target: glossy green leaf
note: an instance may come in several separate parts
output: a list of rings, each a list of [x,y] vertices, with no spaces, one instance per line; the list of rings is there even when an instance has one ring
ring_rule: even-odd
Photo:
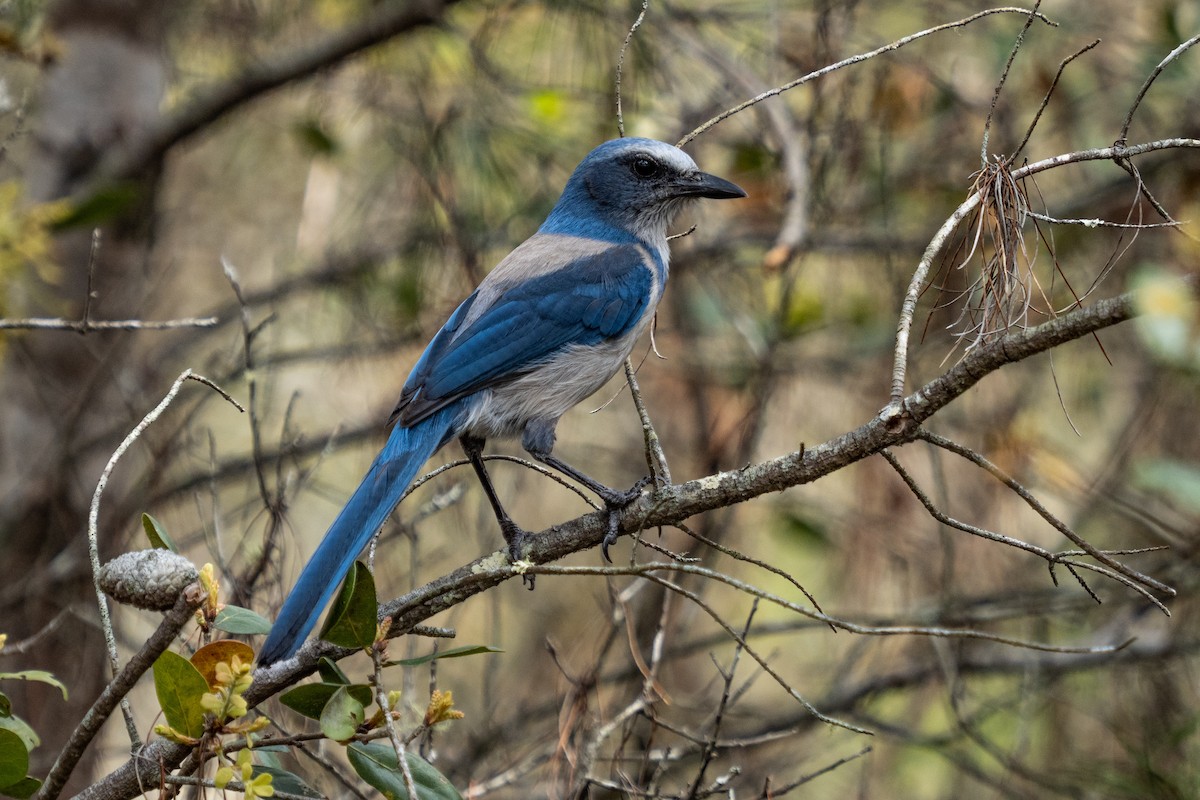
[[[0,717],[0,729],[9,731],[17,735],[24,743],[26,747],[30,751],[40,745],[40,738],[31,726],[23,720],[17,717],[11,716],[6,717]]]
[[[266,774],[272,776],[272,785],[278,793],[285,793],[298,796],[322,800],[326,796],[307,785],[298,775],[278,767],[265,765],[255,765],[252,769],[252,776]],[[260,749],[255,747],[256,756],[260,753]]]
[[[34,681],[48,684],[59,689],[62,694],[64,700],[68,698],[67,687],[63,684],[50,673],[42,670],[27,670],[16,672],[0,672],[0,680],[21,680]]]
[[[319,720],[322,733],[334,741],[343,742],[349,741],[357,732],[359,727],[365,720],[365,706],[348,691],[349,687],[338,687],[323,708]]]
[[[152,547],[156,549],[164,549],[178,554],[179,550],[164,528],[154,517],[147,513],[142,513],[142,525],[148,539]]]
[[[436,660],[473,655],[481,653],[497,653],[504,652],[503,649],[491,646],[477,645],[475,646],[463,646],[415,658],[388,661],[383,666],[387,667],[394,666],[415,666]]]
[[[11,700],[4,694],[0,692],[0,717],[7,717],[11,716]]]
[[[346,685],[350,683],[349,679],[336,663],[327,657],[321,657],[318,662],[318,674],[323,682]]]
[[[342,647],[365,648],[373,644],[378,626],[377,620],[378,610],[373,577],[367,567],[357,560],[348,573],[338,597],[325,622],[320,638]]]
[[[32,777],[26,776],[26,777],[12,785],[0,787],[0,796],[16,798],[23,800],[32,797],[35,792],[40,788],[42,781]]]
[[[198,738],[204,731],[204,711],[200,704],[200,697],[209,691],[209,685],[202,673],[186,658],[171,651],[165,651],[153,664],[153,675],[156,694],[168,725],[177,731],[191,737]]]
[[[8,729],[0,729],[0,787],[5,787],[15,784],[25,778],[29,765],[29,751],[21,737]]]
[[[264,635],[270,632],[271,622],[255,612],[248,609],[232,605],[227,605],[219,611],[213,623],[214,627],[228,633],[242,635]]]
[[[361,684],[350,685],[325,682],[300,685],[282,694],[279,699],[286,706],[306,717],[316,720],[320,720],[325,707],[336,692],[340,689],[346,689],[352,698],[364,707],[370,705],[373,699],[371,687]]]
[[[394,750],[388,745],[376,743],[361,743],[355,742],[347,748],[349,760],[356,773],[367,783],[380,792],[389,800],[409,800],[409,795],[405,787],[403,774]],[[420,800],[462,800],[461,796],[449,781],[434,767],[414,753],[406,751],[406,758]]]

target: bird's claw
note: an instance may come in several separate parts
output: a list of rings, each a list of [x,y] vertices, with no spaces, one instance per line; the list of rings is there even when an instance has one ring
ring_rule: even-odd
[[[608,517],[608,528],[605,536],[601,544],[601,548],[602,554],[606,562],[613,563],[609,553],[609,547],[616,542],[619,536],[619,525],[618,510],[609,508]]]
[[[515,566],[524,566],[530,563],[524,557],[524,545],[528,532],[516,525],[511,519],[501,521],[502,533],[507,544],[509,560]],[[530,591],[534,589],[535,576],[521,571],[522,582]]]
[[[622,492],[610,489],[600,495],[609,511],[621,511],[641,496],[645,488],[651,484],[653,479],[649,476],[645,476],[640,479],[628,490]]]
[[[652,483],[653,479],[649,476],[645,476],[640,479],[628,490],[623,492],[613,491],[601,496],[608,512],[607,531],[601,545],[602,555],[607,562],[612,563],[609,553],[609,547],[616,542],[620,535],[619,522],[619,513],[641,496],[644,489]]]

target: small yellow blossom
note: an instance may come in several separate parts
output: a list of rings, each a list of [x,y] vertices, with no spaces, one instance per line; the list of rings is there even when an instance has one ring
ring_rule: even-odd
[[[454,709],[453,704],[452,692],[448,691],[434,690],[431,696],[424,720],[426,726],[431,726],[443,721],[462,719],[465,715],[461,712]]]

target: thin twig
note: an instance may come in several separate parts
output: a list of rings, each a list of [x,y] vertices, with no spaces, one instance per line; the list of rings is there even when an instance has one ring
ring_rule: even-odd
[[[1092,599],[1099,603],[1101,599],[1072,567],[1080,566],[1105,575],[1137,592],[1152,602],[1166,615],[1170,615],[1165,605],[1151,594],[1138,580],[1120,574],[1131,570],[1127,567],[1110,569],[1064,559],[1061,555],[1029,543],[964,522],[950,516],[940,509],[919,486],[889,450],[883,450],[880,454],[899,475],[909,489],[932,517],[942,524],[975,536],[1017,548],[1038,556],[1047,561],[1052,580],[1058,585],[1053,569],[1056,564],[1063,563]],[[1103,563],[1110,563],[1111,559],[1106,559]]]
[[[22,655],[59,629],[68,616],[79,616],[72,607],[62,608],[54,618],[35,633],[19,641],[13,642],[4,642],[0,653],[0,657]]]
[[[751,564],[771,573],[788,582],[804,595],[807,600],[819,611],[824,611],[813,595],[792,575],[784,569],[759,559],[754,558],[720,542],[704,535],[681,523],[677,527],[691,537],[720,552],[736,560]]]
[[[710,616],[738,645],[745,652],[758,663],[763,670],[775,680],[777,684],[812,715],[823,722],[855,732],[870,735],[871,731],[842,720],[828,716],[817,709],[793,687],[771,666],[770,662],[747,643],[744,637],[740,635],[704,600],[698,594],[660,576],[647,572],[645,577],[686,598]]]
[[[628,30],[619,52],[615,72],[615,97],[617,124],[619,137],[625,137],[625,131],[622,104],[622,79],[625,56],[634,35],[643,22],[648,11],[649,0],[643,0],[640,12]]]
[[[990,128],[999,98],[1017,54],[1024,41],[1025,35],[1037,17],[1042,0],[1035,0],[1034,6],[1027,17],[1024,25],[1016,37],[1001,75],[995,86],[988,113],[986,117],[981,138],[981,169],[986,169],[988,165],[988,145],[990,133]]]
[[[626,358],[624,368],[626,380],[641,423],[644,440],[646,461],[651,475],[655,480],[657,485],[670,485],[672,481],[670,469],[660,440],[647,411],[636,376],[636,372],[630,359]]]
[[[1052,224],[1077,225],[1089,228],[1110,228],[1138,230],[1169,227],[1178,228],[1182,223],[1178,221],[1173,221],[1157,223],[1127,223],[1117,222],[1096,218],[1059,218],[1028,210],[1025,212],[1028,217]]]
[[[95,269],[102,237],[100,227],[95,227],[92,233],[86,272],[87,278],[82,318],[81,322],[86,330],[90,322],[90,314],[94,293],[93,286]]]
[[[772,800],[789,793],[795,789],[842,766],[866,755],[872,752],[873,746],[867,746],[855,754],[841,758],[813,772],[806,774],[793,782],[776,787],[767,786],[759,796],[761,800]]]
[[[395,752],[409,799],[421,797],[417,792],[411,768],[408,762],[406,746],[400,737],[391,714],[391,710],[383,680],[382,666],[383,661],[381,648],[371,648],[371,654],[373,665],[373,679],[376,702],[379,706],[389,740]]]
[[[716,753],[725,713],[730,703],[732,685],[743,648],[742,644],[748,637],[754,615],[757,611],[759,601],[757,597],[752,603],[746,622],[741,631],[739,640],[732,655],[728,669],[722,669],[714,656],[713,661],[722,678],[723,690],[714,713],[710,734],[704,741],[696,774],[687,794],[689,800],[697,798],[704,776]]]
[[[1080,56],[1096,47],[1101,43],[1101,39],[1096,39],[1061,61],[1055,76],[1045,94],[1038,109],[1031,121],[1021,142],[1007,159],[1009,163],[1013,163],[1030,140],[1062,76],[1067,65]]]
[[[86,318],[78,320],[69,320],[55,318],[0,319],[0,330],[43,330],[70,331],[82,334],[98,331],[170,330],[188,328],[213,328],[219,323],[218,317],[188,318],[155,321],[130,319],[126,320],[90,320]]]
[[[1176,590],[1115,560],[1089,543],[1053,514],[1023,486],[982,455],[953,441],[922,428],[918,431],[918,438],[960,456],[986,471],[1016,494],[1032,509],[1056,530],[1076,544],[1088,554],[1108,567],[1122,574],[1130,580],[1173,597],[1177,594]],[[1169,615],[1164,606],[1163,611]]]
[[[832,624],[845,631],[862,635],[887,637],[896,636],[918,636],[986,641],[1022,649],[1055,653],[1086,654],[1105,654],[1119,651],[1128,645],[1127,641],[1112,645],[1082,647],[1054,645],[1043,642],[1022,639],[973,629],[914,625],[873,625],[855,622],[811,609],[716,570],[698,565],[661,562],[648,562],[631,566],[578,566],[538,565],[527,569],[530,574],[545,575],[624,575],[644,577],[664,585],[656,573],[662,572],[698,575],[724,584],[751,597],[757,597],[796,614],[827,624]]]
[[[942,24],[901,38],[879,48],[844,59],[777,87],[770,89],[719,114],[702,124],[679,140],[676,146],[681,147],[720,122],[764,100],[778,95],[837,70],[868,60],[886,52],[897,50],[915,41],[935,33],[962,27],[984,17],[1001,13],[1013,13],[1034,16],[1050,26],[1057,27],[1057,24],[1040,14],[1035,14],[1028,9],[1016,7],[999,7],[982,11],[954,22]]]
[[[90,506],[87,530],[89,556],[102,629],[105,637],[111,669],[115,677],[121,669],[114,630],[106,598],[100,584],[100,562],[98,538],[98,522],[101,497],[117,462],[149,426],[164,413],[187,380],[196,380],[214,388],[237,406],[236,402],[206,378],[194,374],[190,369],[184,371],[175,381],[166,395],[154,409],[150,411],[124,439],[110,457],[99,478]],[[134,722],[131,708],[122,696],[121,704],[132,746],[137,747],[141,740]]]
[[[1172,50],[1155,68],[1144,82],[1128,111],[1115,144],[1122,145],[1126,143],[1133,118],[1142,101],[1153,83],[1166,67],[1188,49],[1200,42],[1200,34],[1197,34]]]

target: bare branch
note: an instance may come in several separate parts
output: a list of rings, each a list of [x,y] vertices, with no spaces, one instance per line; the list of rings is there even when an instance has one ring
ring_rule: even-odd
[[[1119,146],[1126,143],[1134,115],[1151,86],[1164,69],[1187,50],[1200,42],[1200,33],[1184,42],[1174,49],[1158,64],[1145,81],[1139,91],[1127,114],[1116,142]]]
[[[146,415],[125,438],[110,457],[97,482],[90,506],[87,530],[88,548],[94,588],[99,609],[101,625],[106,640],[110,664],[115,677],[121,670],[114,631],[106,598],[100,584],[99,527],[99,516],[100,500],[117,462],[149,426],[164,413],[187,380],[196,380],[217,389],[210,380],[194,374],[190,369],[180,375],[160,403]],[[132,745],[136,748],[140,741],[133,719],[131,710],[122,695],[120,699]],[[224,391],[217,388],[223,395],[241,409]]]
[[[643,0],[640,12],[630,27],[620,49],[617,61],[615,75],[615,99],[618,136],[625,137],[625,130],[622,106],[622,80],[625,57],[630,44],[635,33],[641,25],[648,11],[649,0]]]
[[[218,317],[186,318],[156,321],[144,320],[91,320],[86,317],[77,321],[52,318],[0,319],[0,330],[52,330],[71,331],[82,334],[103,331],[170,330],[186,328],[213,328],[219,323]]]
[[[660,440],[647,411],[631,360],[627,358],[624,363],[624,372],[642,427],[647,465],[651,475],[658,484],[669,485],[672,481],[670,469]]]
[[[720,122],[764,100],[778,95],[842,68],[866,61],[884,53],[896,50],[932,34],[965,26],[981,18],[1000,13],[1013,13],[1036,17],[1050,26],[1058,26],[1055,22],[1031,10],[1017,7],[999,7],[982,11],[954,22],[942,24],[901,38],[879,48],[844,59],[782,85],[761,93],[750,99],[719,114],[701,125],[680,139],[676,146],[682,147]]]
[[[1023,486],[982,455],[953,441],[921,429],[918,433],[918,438],[960,456],[983,469],[1011,490],[1050,525],[1081,548],[1089,555],[1132,581],[1172,596],[1176,594],[1174,589],[1115,560],[1089,543],[1053,514]],[[1169,615],[1165,608],[1158,604],[1163,611]]]
[[[1006,81],[1017,54],[1024,41],[1025,35],[1032,26],[1041,4],[1041,0],[1036,0],[1033,8],[1029,13],[1021,30],[1016,37],[1001,75],[994,89],[993,95],[985,121],[981,141],[980,161],[981,169],[986,169],[988,165],[988,145],[992,120],[1004,85]]]
[[[1050,100],[1068,64],[1085,53],[1093,49],[1101,43],[1101,39],[1095,39],[1062,61],[1036,112],[1027,129],[1024,137],[1021,142],[1009,157],[1010,163],[1015,160],[1028,143]]]

